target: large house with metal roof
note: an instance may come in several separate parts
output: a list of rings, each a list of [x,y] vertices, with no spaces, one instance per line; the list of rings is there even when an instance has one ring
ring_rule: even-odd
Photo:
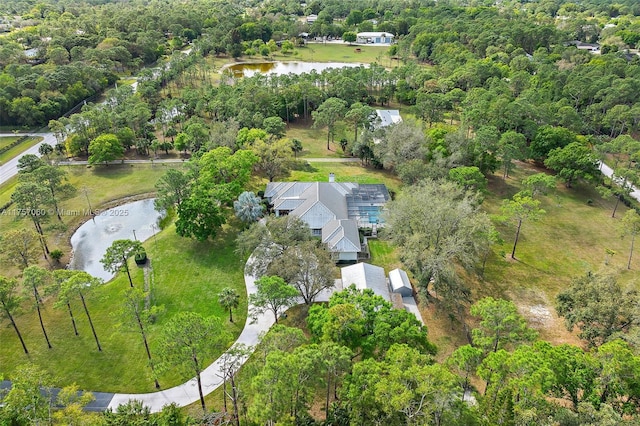
[[[270,204],[276,216],[293,215],[300,217],[310,228],[314,236],[321,237],[332,253],[334,260],[341,262],[356,262],[363,250],[359,232],[359,228],[376,228],[381,222],[381,213],[384,206],[390,198],[387,188],[382,184],[363,184],[344,182],[335,182],[335,176],[331,174],[328,182],[271,182],[267,185],[264,196]]]

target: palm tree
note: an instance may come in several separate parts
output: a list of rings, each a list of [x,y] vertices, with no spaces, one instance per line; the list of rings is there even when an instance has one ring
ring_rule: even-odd
[[[225,287],[218,295],[218,301],[222,307],[229,310],[230,322],[233,322],[232,309],[238,308],[240,301],[240,296],[236,290],[229,287]]]
[[[234,201],[234,209],[237,217],[242,221],[246,223],[252,223],[260,219],[263,215],[264,211],[264,207],[261,203],[261,199],[252,192],[246,191],[238,196],[238,200]]]

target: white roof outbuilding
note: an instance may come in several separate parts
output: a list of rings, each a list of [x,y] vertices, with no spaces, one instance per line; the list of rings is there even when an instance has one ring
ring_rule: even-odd
[[[389,281],[392,292],[400,294],[404,297],[406,296],[410,296],[414,293],[409,279],[407,273],[403,270],[398,268],[389,272]]]
[[[380,37],[389,38],[393,39],[395,37],[393,33],[387,32],[359,32],[358,34],[357,32],[357,37],[364,38],[371,38]]]
[[[379,121],[375,127],[378,128],[382,128],[390,126],[399,123],[403,121],[401,116],[399,110],[382,110],[378,109],[376,112]]]

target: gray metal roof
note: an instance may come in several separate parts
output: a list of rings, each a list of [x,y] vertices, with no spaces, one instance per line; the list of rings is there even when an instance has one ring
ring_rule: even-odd
[[[358,252],[361,250],[360,243],[360,239],[357,222],[353,220],[332,220],[325,225],[322,229],[322,241],[327,244],[327,245],[331,251],[340,252]]]
[[[357,263],[355,264],[341,268],[341,275],[344,289],[354,283],[357,289],[362,290],[369,288],[377,295],[382,296],[386,301],[391,301],[391,298],[384,270],[382,267],[377,266],[366,263]]]
[[[354,219],[360,227],[380,222],[380,214],[383,207],[390,198],[389,193],[385,185],[381,184],[361,184],[349,182],[270,182],[266,187],[265,196],[273,205],[276,210],[288,210],[290,214],[309,219],[307,222],[312,229],[322,228],[329,220]]]
[[[336,184],[334,183],[320,182],[314,182],[303,192],[302,192],[299,197],[306,200],[291,214],[302,216],[317,203],[320,202],[330,210],[334,214],[336,219],[347,218],[347,212],[346,201],[341,192],[335,188]]]

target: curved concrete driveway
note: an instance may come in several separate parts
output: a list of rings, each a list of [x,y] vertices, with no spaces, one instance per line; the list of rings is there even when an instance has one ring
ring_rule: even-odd
[[[107,407],[115,411],[120,404],[124,404],[131,400],[138,400],[150,408],[151,412],[160,412],[164,406],[173,403],[183,407],[199,400],[199,395],[196,378],[195,377],[184,383],[162,391],[142,394],[114,394]],[[254,318],[248,315],[243,330],[233,346],[240,344],[246,345],[248,349],[246,357],[241,360],[243,364],[258,344],[262,333],[267,331],[276,323],[273,316],[270,312],[258,316]],[[203,392],[205,396],[211,393],[223,384],[221,365],[221,358],[218,358],[201,373]],[[317,302],[328,301],[333,291],[341,289],[341,281],[336,279],[336,287],[322,292],[315,298]],[[255,276],[245,274],[244,278],[248,295],[256,293]],[[298,303],[303,303],[301,298]],[[251,305],[248,310],[251,312]]]
[[[150,408],[151,412],[161,411],[163,406],[173,403],[183,407],[199,400],[199,393],[195,377],[185,383],[165,390],[152,393],[138,394],[115,394],[107,407],[115,411],[120,404],[124,404],[131,400],[138,400]],[[234,344],[246,344],[252,353],[259,340],[260,334],[268,330],[275,322],[273,315],[266,313],[257,317],[255,321],[248,314],[244,329]],[[206,396],[223,384],[222,375],[220,366],[221,362],[220,358],[215,361],[201,373],[203,392]],[[248,295],[256,292],[255,277],[248,275],[244,275]]]

